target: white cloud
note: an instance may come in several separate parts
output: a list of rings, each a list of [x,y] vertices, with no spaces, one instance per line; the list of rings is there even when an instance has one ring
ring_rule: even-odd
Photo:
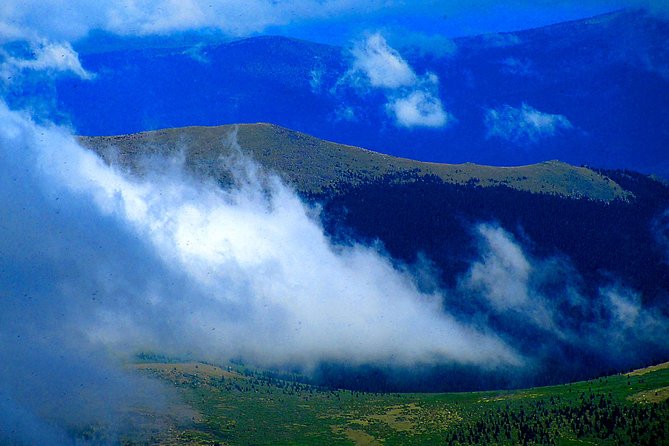
[[[190,57],[194,60],[202,64],[209,64],[211,61],[207,53],[206,48],[204,44],[197,44],[187,49],[182,53]]]
[[[449,121],[449,115],[445,110],[438,94],[439,86],[439,79],[435,74],[428,72],[421,76],[416,75],[414,71],[398,52],[389,46],[385,39],[378,32],[369,36],[363,41],[356,44],[352,50],[353,60],[351,68],[339,82],[347,82],[362,91],[369,88],[382,89],[386,97],[386,111],[393,119],[396,125],[407,128],[419,127],[438,128],[444,127]]]
[[[487,225],[479,225],[478,230],[484,244],[483,250],[484,254],[482,260],[473,264],[470,270],[468,278],[469,285],[481,290],[484,296],[489,299],[495,308],[499,310],[505,310],[526,305],[529,299],[528,281],[531,269],[530,264],[522,250],[512,239],[511,235],[499,227]]]
[[[368,246],[332,246],[310,209],[275,177],[265,176],[245,161],[222,160],[237,173],[238,187],[228,190],[188,178],[176,166],[148,161],[146,175],[139,179],[110,168],[61,128],[37,125],[26,116],[0,105],[0,205],[5,213],[0,230],[0,327],[0,357],[10,355],[21,373],[6,364],[0,371],[0,390],[23,402],[19,389],[29,390],[34,383],[17,377],[40,375],[44,351],[59,355],[66,348],[69,366],[60,364],[49,381],[63,377],[63,386],[72,385],[73,365],[102,375],[116,365],[102,354],[101,363],[90,363],[89,351],[107,351],[122,357],[145,348],[180,355],[194,354],[217,362],[236,355],[260,364],[294,363],[308,367],[322,360],[403,365],[448,362],[488,367],[522,364],[522,358],[496,336],[458,321],[442,307],[442,296],[420,292],[409,274],[397,270],[390,261]]]
[[[0,356],[13,358],[0,369],[0,430],[16,411],[50,421],[64,417],[62,406],[72,407],[71,419],[78,420],[88,407],[75,396],[83,379],[88,395],[120,395],[111,410],[132,400],[132,394],[145,386],[124,374],[115,360],[143,348],[218,361],[235,355],[260,364],[298,363],[308,367],[321,360],[400,365],[419,363],[462,363],[484,368],[526,365],[536,359],[518,352],[529,341],[516,337],[532,328],[577,348],[587,347],[616,359],[623,349],[652,340],[662,345],[667,319],[643,308],[639,296],[620,287],[587,298],[570,288],[569,271],[555,262],[531,259],[509,233],[494,225],[479,225],[480,259],[474,262],[457,289],[439,294],[420,292],[413,277],[369,246],[333,246],[310,209],[275,177],[263,175],[252,163],[233,159],[220,160],[237,174],[237,186],[228,190],[187,177],[177,165],[147,160],[146,173],[141,179],[115,170],[78,144],[73,136],[59,127],[39,125],[2,104],[0,108],[0,204],[4,212],[0,232]],[[467,314],[472,323],[463,323],[442,301],[466,297],[480,304]],[[512,328],[492,334],[485,317],[492,315]],[[607,345],[612,331],[625,329],[624,342]],[[560,349],[551,343],[546,350]]]
[[[532,264],[511,234],[498,226],[486,224],[478,224],[477,230],[480,237],[482,258],[478,261],[473,263],[463,280],[462,285],[474,290],[486,299],[491,308],[496,312],[502,314],[506,313],[521,314],[526,318],[525,323],[530,323],[543,329],[554,333],[559,337],[563,337],[563,329],[557,326],[550,306],[545,305],[545,300],[533,289],[532,281],[537,272],[537,266]],[[539,273],[547,265],[538,265]]]
[[[529,257],[512,235],[499,226],[491,224],[479,224],[476,228],[480,244],[479,249],[480,259],[472,263],[468,271],[460,279],[459,288],[473,299],[483,302],[483,310],[507,322],[512,329],[525,330],[531,326],[572,347],[601,353],[605,351],[613,363],[624,357],[626,361],[637,356],[632,346],[645,345],[663,345],[666,341],[663,334],[669,324],[669,320],[654,307],[644,307],[640,294],[619,284],[603,286],[595,295],[589,296],[579,291],[578,283],[582,280],[566,259],[538,259]]]
[[[625,328],[633,327],[637,322],[642,311],[641,308],[640,297],[638,294],[627,292],[611,288],[603,291],[603,294],[608,298],[610,307],[614,317],[614,320],[619,323]]]
[[[354,58],[352,69],[355,72],[361,72],[366,76],[372,87],[394,89],[401,87],[414,85],[417,81],[417,77],[411,68],[398,52],[388,46],[387,41],[379,34],[377,33],[370,36],[362,42],[355,45],[352,52]]]
[[[319,66],[314,68],[310,71],[309,82],[311,89],[312,93],[318,94],[322,87],[322,78],[325,72],[323,66]]]
[[[402,97],[392,100],[387,104],[387,108],[395,118],[397,123],[403,127],[442,127],[447,123],[448,115],[444,109],[439,99],[426,92],[418,90],[411,92],[408,96]]]
[[[27,59],[18,58],[5,54],[4,60],[0,69],[7,75],[17,70],[27,70],[62,72],[69,72],[83,79],[89,79],[93,76],[83,68],[80,62],[78,55],[67,42],[59,43],[42,42],[33,45],[32,51],[35,58]]]
[[[84,36],[92,29],[100,29],[123,35],[163,34],[172,32],[205,28],[215,28],[234,36],[244,36],[262,31],[270,26],[288,24],[307,19],[323,19],[334,16],[346,16],[380,10],[387,2],[374,0],[362,3],[351,0],[299,0],[288,2],[261,0],[104,0],[93,2],[86,0],[5,0],[0,8],[0,40],[45,38],[51,40],[75,40]]]
[[[573,128],[571,123],[564,115],[544,113],[524,103],[519,109],[508,105],[495,109],[488,109],[485,114],[484,121],[487,128],[487,137],[495,137],[507,140],[519,145],[524,145],[538,142],[540,140],[553,136],[560,131]]]
[[[593,329],[600,337],[608,339],[610,343],[615,344],[623,356],[634,356],[633,345],[640,341],[660,346],[666,345],[667,341],[665,334],[669,325],[669,318],[656,308],[644,306],[642,302],[642,297],[639,293],[616,284],[600,288],[600,312],[609,314],[608,323],[603,323]]]
[[[87,422],[78,412],[88,413],[87,402],[75,399],[82,381],[92,401],[108,401],[108,411],[115,410],[146,385],[137,383],[117,366],[118,359],[145,349],[218,361],[240,356],[258,364],[297,364],[308,368],[322,360],[395,365],[458,363],[481,367],[520,366],[524,359],[496,335],[459,321],[442,306],[442,295],[421,293],[409,273],[400,271],[373,248],[359,245],[335,246],[326,237],[312,210],[275,177],[265,175],[247,161],[227,159],[220,162],[236,173],[237,186],[229,190],[185,176],[178,164],[147,160],[145,175],[137,179],[106,165],[63,128],[35,124],[27,116],[0,104],[0,201],[4,214],[0,230],[0,357],[13,357],[0,371],[0,430],[7,419],[2,411],[18,408],[55,426],[62,417],[73,423]],[[94,397],[107,392],[120,398],[117,403]],[[69,417],[57,408],[63,404],[73,408]],[[56,365],[47,371],[44,362]]]
[[[334,118],[336,121],[355,122],[359,121],[359,119],[354,108],[350,106],[343,106],[334,111]]]

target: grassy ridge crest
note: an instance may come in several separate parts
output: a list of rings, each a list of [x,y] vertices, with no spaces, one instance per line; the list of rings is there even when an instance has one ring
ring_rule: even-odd
[[[294,189],[304,193],[321,193],[327,190],[336,191],[341,184],[354,185],[395,173],[413,173],[419,176],[434,175],[449,183],[466,184],[483,187],[505,186],[518,190],[576,198],[583,198],[601,201],[626,200],[633,196],[611,179],[586,167],[577,167],[555,160],[525,166],[505,167],[486,166],[469,163],[459,164],[430,163],[395,157],[352,146],[327,141],[271,124],[260,123],[207,127],[186,127],[144,132],[128,135],[92,137],[81,137],[82,144],[101,154],[108,161],[136,167],[141,156],[149,154],[171,155],[183,151],[187,168],[223,181],[230,180],[223,160],[234,152],[226,142],[236,130],[241,152],[251,157],[264,167],[280,174]]]

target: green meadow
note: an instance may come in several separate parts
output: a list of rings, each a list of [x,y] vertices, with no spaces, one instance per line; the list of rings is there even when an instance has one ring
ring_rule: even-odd
[[[491,444],[520,445],[654,445],[669,444],[669,362],[636,371],[576,383],[519,390],[456,393],[369,393],[317,387],[286,378],[281,379],[270,373],[233,365],[224,367],[193,362],[168,363],[160,362],[143,362],[131,366],[139,373],[154,377],[175,388],[192,413],[189,419],[176,422],[142,440],[127,439],[125,444],[206,445],[375,445]]]

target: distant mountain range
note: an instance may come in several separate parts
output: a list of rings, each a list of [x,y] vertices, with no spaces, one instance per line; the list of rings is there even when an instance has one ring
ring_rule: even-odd
[[[110,135],[189,125],[215,125],[245,122],[269,122],[341,143],[365,147],[392,155],[434,162],[521,165],[556,159],[575,165],[630,169],[669,177],[669,24],[639,12],[620,12],[590,19],[519,32],[454,39],[450,47],[428,50],[409,45],[396,48],[415,75],[416,89],[427,88],[449,116],[444,126],[401,126],[388,107],[397,91],[376,87],[350,74],[355,57],[349,49],[278,37],[260,37],[226,43],[204,34],[198,44],[193,36],[178,42],[128,42],[125,50],[122,40],[97,35],[89,38],[105,50],[92,51],[91,42],[80,42],[82,66],[95,75],[93,79],[61,78],[50,87],[40,79],[7,96],[18,104],[31,88],[52,97],[59,121],[71,122],[77,132],[84,135]],[[421,106],[419,95],[403,105]]]

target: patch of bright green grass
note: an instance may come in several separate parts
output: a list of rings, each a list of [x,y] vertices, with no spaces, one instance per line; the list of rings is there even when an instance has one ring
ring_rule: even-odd
[[[658,444],[669,439],[669,404],[663,389],[669,388],[669,367],[663,366],[571,384],[519,390],[436,394],[369,393],[325,389],[301,383],[272,378],[258,371],[240,370],[190,362],[181,364],[137,364],[138,370],[168,382],[178,388],[183,398],[198,414],[192,425],[174,429],[169,444],[275,444],[308,445],[312,444],[403,445],[460,444],[540,444],[573,445]],[[663,398],[639,398],[649,393]]]

